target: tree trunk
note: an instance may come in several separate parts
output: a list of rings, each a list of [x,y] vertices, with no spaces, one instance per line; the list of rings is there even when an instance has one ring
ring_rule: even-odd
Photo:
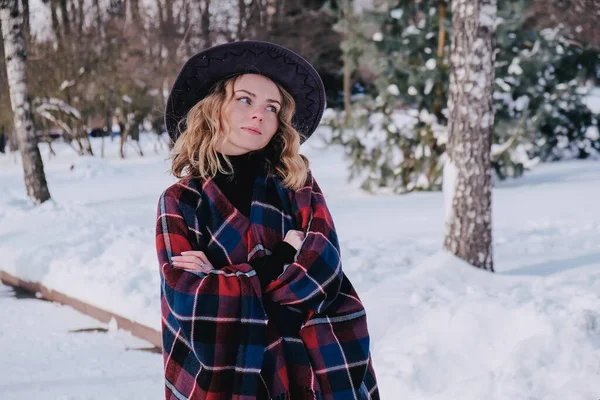
[[[211,23],[210,14],[210,0],[204,0],[204,6],[201,10],[201,14],[200,18],[201,28],[203,43],[204,49],[212,46],[210,31],[210,21]]]
[[[123,122],[119,122],[120,130],[120,157],[124,159],[125,157],[125,147],[128,137],[130,129],[130,126],[129,121],[126,126]]]
[[[5,53],[5,61],[15,130],[21,155],[24,172],[24,180],[28,196],[38,205],[50,198],[41,157],[32,123],[31,106],[28,95],[25,69],[26,57],[22,32],[22,16],[19,9],[19,0],[0,0],[0,21]]]
[[[83,34],[85,19],[85,12],[84,10],[86,7],[84,0],[77,0],[78,2],[78,10],[77,8],[78,13],[77,30],[79,35]]]
[[[444,53],[446,33],[445,25],[447,16],[447,4],[446,0],[438,0],[438,14],[439,18],[438,27],[438,40],[437,59],[438,69],[445,70],[444,61]],[[443,83],[441,75],[436,84],[436,93],[433,106],[434,113],[439,121],[445,120],[442,111]]]
[[[353,66],[349,55],[347,50],[343,50],[343,94],[345,117],[345,125],[349,122],[351,110],[351,75]],[[350,22],[349,14],[352,13],[349,2],[344,2],[342,6],[343,17],[345,26],[348,31]]]
[[[345,121],[347,124],[350,118],[351,110],[351,66],[350,57],[348,53],[344,51],[343,58],[343,94],[345,117]]]
[[[75,127],[74,131],[75,133],[75,138],[79,144],[83,155],[89,155],[94,156],[93,150],[85,126],[75,121]]]
[[[99,4],[99,0],[93,0],[94,4],[96,17],[97,32],[99,37],[103,37],[102,26],[103,28],[102,18],[102,14],[101,9]]]
[[[22,0],[23,10],[23,35],[26,42],[28,42],[29,41],[31,37],[30,32],[30,13],[29,0]]]
[[[246,1],[244,0],[238,0],[238,9],[239,17],[237,27],[237,40],[243,40],[245,37],[245,33],[244,24],[246,17]]]
[[[142,20],[140,14],[140,9],[139,0],[130,0],[129,4],[130,8],[131,18],[134,24],[139,29],[142,25]]]
[[[447,232],[445,240],[445,248],[476,267],[493,271],[491,220],[491,193],[492,173],[490,155],[494,121],[493,102],[495,27],[497,7],[496,0],[452,0],[453,24],[449,97],[448,107],[449,113],[449,138],[447,154],[455,172],[452,194],[452,207],[447,223]]]
[[[56,2],[54,1],[50,1],[51,20],[54,33],[59,44],[61,43],[62,35],[62,33],[60,27],[60,23],[58,19],[58,16],[56,8]]]
[[[19,150],[18,142],[17,139],[15,129],[11,129],[8,138],[9,152],[13,154],[17,151]]]
[[[0,126],[0,153],[5,153],[5,147],[7,142],[6,131],[5,126]]]
[[[60,2],[60,7],[62,19],[63,27],[65,35],[65,36],[69,36],[70,34],[70,26],[69,13],[67,7],[67,0],[59,0]]]

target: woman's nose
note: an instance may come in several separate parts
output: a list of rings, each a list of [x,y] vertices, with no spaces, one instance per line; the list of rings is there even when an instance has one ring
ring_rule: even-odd
[[[256,119],[257,120],[262,121],[264,117],[264,114],[262,110],[258,109],[257,109],[253,112],[252,117],[252,119]]]

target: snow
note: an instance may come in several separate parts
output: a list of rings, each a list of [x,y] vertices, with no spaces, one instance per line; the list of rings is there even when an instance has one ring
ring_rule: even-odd
[[[425,64],[426,69],[430,70],[434,70],[436,68],[437,64],[436,59],[432,58],[429,58]]]
[[[413,25],[410,25],[404,29],[403,34],[405,36],[418,35],[421,33],[420,29],[419,29]]]
[[[392,95],[394,96],[398,96],[400,93],[398,86],[394,84],[392,84],[387,87],[387,92]]]
[[[59,91],[63,91],[65,89],[74,85],[75,85],[75,81],[73,80],[65,80],[59,87]]]
[[[428,124],[433,124],[435,121],[435,117],[434,115],[429,113],[424,107],[419,113],[419,117],[418,117],[421,122]]]
[[[585,136],[587,138],[593,141],[600,139],[600,133],[597,126],[589,126],[586,131]]]
[[[108,324],[102,324],[68,307],[34,299],[17,299],[10,288],[0,284],[0,315],[4,329],[0,330],[0,346],[2,353],[0,360],[0,391],[2,400],[34,400],[143,399],[160,399],[163,391],[162,358],[159,354],[139,350],[151,346],[125,332],[116,330]],[[94,331],[90,329],[108,330],[104,332]]]
[[[588,95],[586,96],[582,99],[583,101],[593,113],[598,114],[600,114],[600,87],[596,87],[592,89],[591,89]]]
[[[36,98],[34,102],[36,108],[36,112],[41,113],[45,113],[48,115],[53,115],[48,113],[52,112],[61,112],[69,115],[80,120],[82,119],[81,114],[78,110],[65,102],[59,99],[55,98]],[[55,120],[53,117],[51,120]]]
[[[433,89],[434,84],[433,80],[429,78],[430,79],[427,79],[425,84],[424,93],[425,95],[429,95],[430,94],[432,89]]]
[[[519,112],[524,110],[528,108],[530,101],[530,99],[528,95],[522,95],[515,100],[514,105],[514,109]]]
[[[496,18],[497,8],[494,2],[493,5],[487,4],[482,5],[479,11],[479,22],[480,26],[489,27],[495,27],[496,22]]]
[[[495,274],[479,271],[443,251],[445,195],[436,191],[399,196],[367,194],[358,188],[359,182],[347,183],[347,165],[341,147],[323,147],[321,130],[302,147],[325,194],[339,234],[345,271],[367,307],[374,362],[383,398],[479,400],[483,398],[521,400],[562,399],[579,400],[597,398],[600,391],[600,220],[592,215],[600,195],[600,162],[573,161],[540,165],[521,179],[499,182],[493,192]],[[124,160],[119,159],[119,142],[105,138],[106,158],[80,157],[65,144],[53,143],[57,155],[49,160],[47,146],[40,146],[53,200],[35,208],[26,197],[18,154],[0,155],[0,269],[24,279],[39,281],[46,286],[154,328],[160,328],[159,277],[154,245],[156,206],[159,194],[175,180],[169,176],[165,148],[154,153],[154,135],[141,134],[144,159],[132,153]],[[71,329],[103,325],[56,305],[33,300],[47,308],[31,309],[26,300],[1,299],[0,306],[5,328],[1,330],[0,389],[3,399],[162,399],[162,366],[159,354],[125,351],[131,339],[122,332],[66,334]],[[99,149],[100,141],[92,138],[92,146]],[[39,329],[49,332],[40,338]]]
[[[523,74],[523,70],[520,65],[520,58],[518,57],[514,57],[508,69],[508,73],[510,74],[517,75],[521,75]]]
[[[511,90],[511,88],[504,80],[500,78],[496,78],[495,81],[496,84],[503,90],[507,92]]]
[[[402,18],[404,11],[403,9],[399,8],[398,8],[390,11],[391,18],[398,19]]]
[[[395,277],[377,287],[379,302],[393,308],[382,325],[370,324],[376,331],[377,348],[384,349],[377,365],[383,391],[389,386],[389,393],[399,394],[397,398],[426,399],[566,399],[596,398],[600,387],[598,357],[600,315],[597,311],[600,304],[598,296],[600,271],[597,257],[587,259],[587,268],[558,272],[554,276],[546,264],[535,270],[501,274],[491,279],[490,274],[470,267],[448,253],[438,252],[404,275]],[[399,293],[406,301],[401,303],[397,301]],[[582,274],[594,281],[586,282]]]

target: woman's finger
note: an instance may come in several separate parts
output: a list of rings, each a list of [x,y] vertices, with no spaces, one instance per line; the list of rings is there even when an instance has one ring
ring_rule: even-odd
[[[173,255],[172,260],[176,261],[191,262],[196,262],[211,266],[212,268],[212,264],[210,263],[205,255],[199,256],[192,256],[186,255],[184,256],[174,256]]]
[[[202,262],[209,265],[211,264],[208,258],[204,252],[199,252],[198,256]]]
[[[183,257],[187,257],[191,256],[199,258],[203,263],[207,264],[212,266],[205,253],[201,251],[185,251],[181,253]]]
[[[203,261],[202,259],[198,257],[184,256],[174,256],[172,257],[172,261],[175,265],[175,263],[184,263],[184,265],[194,265],[199,267],[204,266],[208,267],[213,270],[213,265],[208,262]]]
[[[206,272],[208,272],[213,269],[212,266],[206,265],[207,264],[202,264],[199,262],[191,262],[177,261],[173,261],[173,266],[184,269],[191,270]]]
[[[200,263],[201,262],[206,263],[199,257],[195,256],[191,256],[185,255],[187,256],[174,256],[173,255],[172,260],[186,262],[196,262]]]
[[[181,267],[182,266],[188,268],[200,268],[201,266],[200,262],[195,262],[179,261],[175,260],[177,261],[173,261],[173,265]]]

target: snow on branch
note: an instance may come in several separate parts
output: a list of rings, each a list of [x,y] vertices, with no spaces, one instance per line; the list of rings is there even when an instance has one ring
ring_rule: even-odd
[[[61,112],[66,114],[78,120],[82,120],[81,113],[76,109],[70,105],[61,100],[54,98],[41,98],[43,99],[37,98],[33,101],[36,112],[41,115],[44,113],[55,112]]]

